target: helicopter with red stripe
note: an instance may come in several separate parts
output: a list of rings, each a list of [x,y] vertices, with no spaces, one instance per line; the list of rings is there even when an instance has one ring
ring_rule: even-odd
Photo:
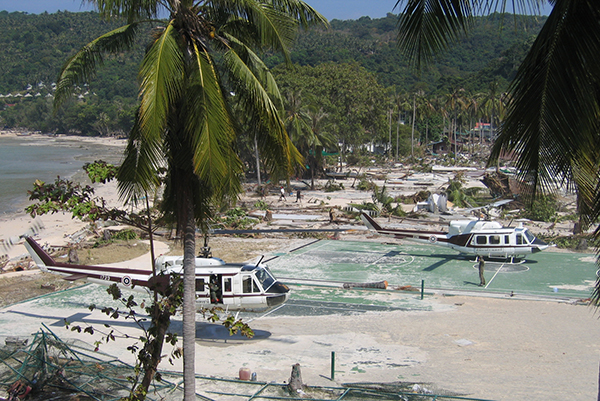
[[[218,306],[231,311],[240,311],[261,312],[285,303],[291,294],[287,286],[277,281],[267,266],[259,262],[254,264],[227,264],[223,260],[207,255],[196,257],[195,263],[196,287],[196,303],[198,308]],[[156,276],[150,269],[143,269],[101,266],[81,265],[57,262],[30,236],[25,235],[25,246],[40,270],[61,275],[66,280],[84,279],[89,282],[108,286],[115,283],[120,287],[145,292],[150,288],[169,284],[171,274],[183,275],[183,256],[160,256],[155,260]]]

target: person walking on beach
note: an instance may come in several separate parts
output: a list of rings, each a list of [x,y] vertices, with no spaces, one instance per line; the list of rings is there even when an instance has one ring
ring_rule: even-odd
[[[286,201],[285,190],[283,186],[281,186],[280,191],[280,196],[279,201]]]
[[[480,283],[479,286],[485,286],[486,282],[484,275],[485,262],[483,257],[482,256],[478,256],[478,260],[479,264],[478,266]]]
[[[296,201],[294,202],[298,202],[302,203],[302,198],[301,191],[302,190],[298,189],[296,195]]]

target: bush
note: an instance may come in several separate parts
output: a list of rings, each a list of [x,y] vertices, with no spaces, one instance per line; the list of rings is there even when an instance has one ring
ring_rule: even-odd
[[[269,205],[263,200],[259,200],[254,204],[254,208],[261,210],[267,210],[269,209]]]
[[[222,227],[226,227],[234,229],[240,229],[240,230],[252,228],[258,221],[254,218],[248,217],[248,216],[245,210],[239,207],[237,207],[228,210],[223,217],[218,218],[216,222]]]
[[[344,190],[344,187],[342,183],[338,183],[332,180],[330,180],[325,184],[324,191],[327,192],[332,192]]]
[[[139,238],[139,237],[136,231],[132,229],[125,229],[117,232],[112,236],[113,240],[122,240],[126,241],[131,240],[135,240]]]
[[[362,177],[357,186],[357,189],[361,191],[373,191],[375,184],[371,181],[363,178]]]
[[[527,206],[520,212],[519,217],[530,219],[530,220],[548,222],[557,221],[559,205],[554,195],[538,195],[533,202],[527,202]]]

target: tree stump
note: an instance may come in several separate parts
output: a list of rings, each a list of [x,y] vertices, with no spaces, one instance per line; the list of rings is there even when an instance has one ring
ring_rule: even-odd
[[[264,220],[265,221],[269,222],[272,221],[273,218],[272,213],[270,210],[266,210]]]
[[[70,248],[68,253],[68,257],[69,263],[74,264],[79,264],[79,260],[77,250],[74,248]]]
[[[302,381],[301,371],[299,363],[295,363],[292,367],[291,375],[289,379],[288,386],[289,391],[293,394],[298,394],[296,393],[302,392],[304,385]]]

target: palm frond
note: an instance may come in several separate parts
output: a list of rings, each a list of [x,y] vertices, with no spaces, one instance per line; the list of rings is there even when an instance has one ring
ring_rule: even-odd
[[[192,139],[194,171],[202,180],[214,188],[217,196],[239,190],[239,184],[234,184],[232,180],[236,181],[242,170],[240,161],[234,151],[233,146],[236,136],[235,124],[228,108],[225,95],[220,85],[220,78],[215,65],[207,51],[194,44],[192,69],[186,98],[188,119],[186,123],[186,130]]]
[[[319,25],[325,28],[329,27],[329,24],[326,18],[309,5],[301,0],[271,0],[270,3],[275,9],[283,12],[298,21],[302,28],[306,28]]]
[[[156,142],[144,141],[139,130],[139,125],[136,123],[130,133],[124,159],[119,168],[117,175],[119,197],[126,203],[139,198],[160,185],[159,171],[164,159],[162,150],[159,143]]]
[[[312,131],[310,125],[310,117],[304,113],[300,112],[296,112],[286,117],[285,124],[288,133],[293,143],[294,143],[301,148],[310,148],[313,144],[311,138]]]
[[[139,25],[138,23],[135,23],[123,26],[109,32],[99,37],[85,46],[65,63],[58,78],[54,104],[55,109],[59,108],[72,94],[75,86],[88,81],[95,75],[96,68],[103,63],[104,57],[104,53],[116,53],[130,49],[134,42]]]
[[[154,42],[144,57],[139,73],[140,87],[139,130],[145,141],[160,141],[166,127],[170,110],[178,101],[182,94],[183,83],[185,71],[185,63],[183,51],[178,45],[178,34],[171,21]]]
[[[270,3],[254,0],[243,0],[235,2],[239,9],[237,14],[238,18],[231,16],[224,25],[220,27],[219,32],[224,35],[228,34],[233,37],[244,38],[251,41],[260,48],[268,48],[282,53],[287,61],[290,62],[289,48],[295,40],[298,28],[298,22],[283,12],[274,8]],[[253,35],[245,35],[242,33],[253,30]],[[218,4],[227,3],[219,0]]]
[[[229,44],[229,48],[234,49],[239,58],[247,67],[262,85],[269,97],[275,104],[278,109],[283,109],[283,100],[279,88],[273,75],[269,69],[259,56],[248,46],[237,39],[237,38],[230,35],[226,35]]]
[[[107,19],[118,18],[125,18],[129,24],[130,23],[141,20],[153,18],[157,18],[162,10],[164,9],[163,2],[155,0],[84,0],[82,2],[94,5],[102,17]]]
[[[410,60],[420,67],[422,63],[431,61],[436,53],[446,49],[448,45],[467,32],[472,23],[474,11],[470,1],[452,0],[398,0],[394,8],[406,4],[400,13],[398,23],[398,45],[403,50]]]
[[[598,156],[589,154],[596,146],[597,123],[600,112],[596,89],[600,83],[600,75],[594,66],[600,64],[600,34],[597,5],[590,2],[558,2],[538,36],[509,90],[509,100],[507,115],[498,138],[492,150],[491,164],[504,152],[513,153],[518,157],[517,166],[525,177],[534,185],[534,189],[552,187],[556,179],[567,180],[583,176],[574,172],[574,168],[584,171],[589,169],[580,167],[588,160]]]
[[[232,48],[224,54],[224,59],[231,83],[237,96],[239,96],[241,103],[248,112],[248,116],[255,128],[256,132],[261,134],[256,139],[261,148],[266,167],[274,171],[284,169],[289,172],[293,172],[293,164],[301,162],[302,158],[300,154],[293,146],[286,132],[277,107],[260,79],[244,61],[243,57]]]

